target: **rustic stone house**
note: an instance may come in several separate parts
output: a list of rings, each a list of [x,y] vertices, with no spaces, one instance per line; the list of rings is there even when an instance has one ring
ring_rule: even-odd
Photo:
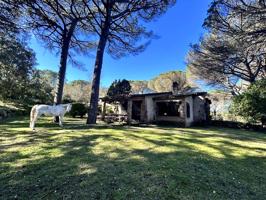
[[[182,126],[188,127],[194,124],[199,124],[204,123],[209,120],[210,104],[210,100],[206,98],[207,94],[206,92],[197,92],[190,90],[184,92],[180,92],[176,89],[173,83],[173,91],[171,92],[154,93],[140,94],[132,94],[126,97],[127,107],[120,106],[120,113],[127,113],[127,120],[129,124],[136,122],[147,123],[170,122],[178,124]]]

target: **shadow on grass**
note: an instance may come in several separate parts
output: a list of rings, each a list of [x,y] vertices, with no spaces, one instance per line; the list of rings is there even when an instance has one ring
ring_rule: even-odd
[[[60,133],[49,131],[50,130],[62,130],[49,127],[45,130],[41,130],[33,134],[29,132],[15,129],[12,133],[14,137],[23,137],[24,141],[0,147],[5,154],[0,161],[0,199],[127,199],[265,199],[266,194],[265,175],[266,162],[265,157],[245,155],[241,157],[233,156],[231,148],[237,148],[245,150],[266,152],[264,148],[252,148],[222,139],[218,146],[204,140],[208,137],[212,138],[229,137],[226,139],[242,140],[238,133],[229,134],[230,128],[226,133],[222,132],[215,133],[215,129],[211,129],[207,134],[201,134],[195,129],[181,129],[181,131],[171,128],[157,128],[161,133],[148,129],[138,129],[131,127],[116,126],[111,130],[106,131],[106,126],[92,127],[83,133],[89,127],[76,125],[76,127],[66,127],[67,133],[61,135],[68,140],[59,140]],[[224,157],[218,158],[198,150],[192,145],[200,145],[214,149],[220,152]],[[0,130],[1,138],[10,139],[6,136],[12,128],[24,128],[24,123],[16,123],[8,123],[5,129]],[[33,147],[37,146],[41,149],[31,154],[24,152],[26,146]],[[151,146],[138,148],[137,144],[144,142]],[[254,133],[253,137],[258,137],[259,143],[263,140],[262,136]],[[159,148],[168,148],[166,152],[157,150]],[[59,152],[55,157],[51,152]],[[174,136],[178,134],[178,142]],[[248,135],[244,135],[245,141]],[[187,137],[182,137],[183,133]]]

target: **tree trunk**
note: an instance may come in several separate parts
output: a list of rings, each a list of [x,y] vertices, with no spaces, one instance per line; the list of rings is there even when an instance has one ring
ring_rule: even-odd
[[[57,83],[55,96],[54,99],[54,104],[57,105],[62,103],[63,92],[65,77],[66,69],[67,65],[67,61],[69,49],[70,42],[77,23],[77,21],[73,21],[68,32],[69,33],[64,34],[62,41],[61,53],[60,60],[60,65],[59,70]],[[57,115],[54,119],[54,122],[59,122],[59,119]]]
[[[64,85],[65,75],[66,71],[67,57],[68,55],[69,41],[65,41],[64,39],[61,51],[60,64],[58,75],[58,77],[56,89],[56,93],[54,99],[54,104],[58,105],[59,104],[62,102],[63,89]]]
[[[91,93],[90,103],[89,107],[88,112],[87,124],[94,124],[96,123],[98,107],[99,92],[100,84],[100,79],[102,66],[104,51],[107,39],[106,36],[102,36],[100,39],[99,44],[97,50],[97,52],[95,64],[93,76],[92,86]]]
[[[96,58],[94,68],[93,78],[92,85],[90,102],[88,110],[88,113],[87,124],[96,124],[98,107],[99,93],[100,83],[100,79],[102,67],[104,52],[107,40],[109,34],[110,22],[110,9],[107,10],[107,15],[101,32],[100,39],[98,44]]]

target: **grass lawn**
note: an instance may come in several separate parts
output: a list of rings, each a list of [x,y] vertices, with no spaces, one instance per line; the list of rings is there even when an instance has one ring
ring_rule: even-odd
[[[31,132],[28,127],[28,120],[23,117],[0,124],[0,199],[146,199],[262,199],[266,199],[266,134],[240,130],[212,128],[131,127],[124,126],[108,127],[88,127],[82,124],[86,123],[78,119],[67,119],[64,128],[60,128],[50,123],[50,119],[45,118],[37,122],[37,132]]]

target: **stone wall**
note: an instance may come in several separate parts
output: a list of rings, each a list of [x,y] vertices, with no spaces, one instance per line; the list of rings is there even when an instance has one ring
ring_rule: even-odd
[[[192,125],[194,121],[194,112],[193,114],[194,110],[193,109],[194,105],[193,98],[192,96],[189,96],[185,98],[185,114],[186,112],[185,117],[186,128],[187,127],[188,127]],[[188,103],[190,107],[190,117],[187,117],[187,112],[186,103]]]
[[[128,124],[130,124],[132,119],[132,100],[128,100],[128,102],[127,115],[128,115],[127,120]]]
[[[146,111],[146,122],[148,122],[149,123],[154,121],[155,119],[156,111],[155,104],[152,97],[147,96],[145,97]]]
[[[194,122],[198,122],[197,123],[206,121],[206,117],[205,104],[205,98],[201,96],[196,96],[198,97],[194,97]]]

